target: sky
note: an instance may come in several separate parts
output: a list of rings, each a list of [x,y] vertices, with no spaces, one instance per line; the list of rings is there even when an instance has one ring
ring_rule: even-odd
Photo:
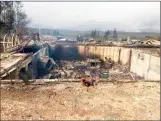
[[[148,28],[159,29],[160,27],[160,3],[158,2],[23,2],[25,11],[31,21],[30,26],[36,27],[51,28],[75,28],[82,26],[85,26],[81,28],[84,29],[88,29],[88,27],[84,27],[88,24],[90,29],[90,25],[98,27],[100,25],[103,29],[103,26],[107,27],[111,23],[110,27],[117,28],[121,30],[127,30],[132,31],[138,29],[143,29]]]

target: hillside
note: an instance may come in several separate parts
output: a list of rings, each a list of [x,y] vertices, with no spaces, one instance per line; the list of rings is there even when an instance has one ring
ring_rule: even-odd
[[[117,31],[119,37],[126,37],[130,36],[131,38],[140,39],[144,38],[145,36],[149,36],[156,37],[160,36],[160,33],[154,32],[131,32]],[[90,36],[91,32],[90,30],[86,31],[70,30],[65,30],[61,29],[63,30],[58,30],[59,32],[59,36],[70,37],[70,38],[74,38],[78,35],[82,35],[82,36],[86,37]],[[41,29],[40,32],[41,34],[46,35],[53,35],[54,29]],[[39,32],[39,29],[37,28],[28,28],[28,34],[30,34],[34,32]],[[99,31],[100,36],[103,36],[104,35],[104,31]],[[113,34],[111,30],[111,35]]]

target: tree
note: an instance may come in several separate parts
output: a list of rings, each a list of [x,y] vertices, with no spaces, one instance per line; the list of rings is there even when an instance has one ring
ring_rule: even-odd
[[[51,35],[56,36],[60,35],[59,31],[57,30],[53,30],[53,34]]]
[[[91,37],[94,38],[99,37],[99,31],[97,31],[96,29],[91,32]]]
[[[23,10],[22,12],[22,8],[23,6],[21,2],[5,1],[0,1],[0,26],[1,30],[0,33],[10,33],[15,32],[19,35],[20,35],[25,32],[24,31],[26,27],[26,26],[29,22],[29,19],[28,21],[27,16]]]
[[[14,3],[15,15],[15,26],[16,32],[18,35],[22,35],[26,30],[26,28],[27,24],[31,21],[27,18],[27,16],[23,10],[22,7],[23,9],[23,4],[20,2],[14,2],[15,4]]]
[[[77,40],[78,42],[82,42],[83,41],[83,37],[81,35],[77,35]]]
[[[55,36],[55,31],[57,30],[53,30],[52,35]]]
[[[122,38],[121,41],[127,41],[127,38]]]
[[[100,37],[100,32],[98,30],[96,33],[96,37]]]
[[[56,35],[59,35],[59,31],[57,29],[56,31]]]
[[[108,40],[109,39],[110,31],[108,31],[110,30],[106,31],[104,35],[104,39]]]
[[[91,37],[94,38],[95,34],[94,36],[94,31],[91,32]]]
[[[118,37],[117,39],[117,34],[116,27],[113,32],[113,39],[117,41]]]
[[[13,5],[13,1],[0,1],[0,25],[1,31],[0,32],[3,33],[9,33],[14,27],[14,12]]]

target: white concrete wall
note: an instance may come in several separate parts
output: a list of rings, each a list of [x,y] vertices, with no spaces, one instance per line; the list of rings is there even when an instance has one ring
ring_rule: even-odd
[[[150,65],[147,78],[148,79],[153,80],[151,79],[156,80],[160,80],[160,57],[152,56],[151,57],[150,62],[149,66]]]
[[[132,50],[131,62],[130,71],[135,73],[140,76],[145,78],[147,80],[160,80],[160,57],[153,56],[152,54],[147,54],[140,51],[138,51],[134,49],[132,49]]]
[[[120,55],[120,63],[123,65],[130,65],[130,60],[131,56],[130,52],[131,54],[131,48],[121,48]]]
[[[96,46],[88,45],[88,46],[85,50],[85,46],[81,45],[82,46],[78,46],[78,49],[81,55],[84,55],[84,53],[97,55],[98,56],[102,59],[103,59],[104,61],[105,57],[110,58],[116,63],[117,63],[120,61],[121,64],[130,67],[130,71],[135,73],[140,76],[145,78],[147,80],[160,80],[160,56],[158,56],[158,57],[151,54],[149,54],[144,51],[140,51],[134,48],[133,49],[129,48],[118,47],[102,46]],[[139,55],[140,53],[140,57]]]

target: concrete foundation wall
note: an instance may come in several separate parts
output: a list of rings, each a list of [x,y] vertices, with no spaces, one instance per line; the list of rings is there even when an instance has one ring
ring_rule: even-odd
[[[92,46],[88,45],[88,46],[79,45],[78,48],[79,53],[83,56],[87,55],[85,56],[93,55],[98,56],[100,59],[105,60],[105,56],[106,58],[110,58],[116,63],[118,63],[120,58],[119,57],[120,53],[120,49],[122,48],[118,47],[114,47],[100,46]]]
[[[129,48],[121,48],[120,53],[120,58],[119,56],[120,60],[120,63],[123,65],[130,65],[131,51],[131,49]]]
[[[85,45],[80,45],[78,46],[78,50],[80,54],[80,55],[84,56],[91,55],[95,55],[99,57],[100,59],[105,60],[105,56],[107,58],[111,58],[115,63],[119,63],[123,65],[125,65],[130,68],[130,71],[135,73],[143,77],[147,80],[160,80],[160,56],[155,56],[149,53],[147,53],[144,51],[137,51],[139,50],[132,48],[134,49],[129,48],[119,47],[112,46],[114,47],[108,46],[99,46],[89,45],[83,46]]]
[[[131,61],[130,71],[135,73],[142,77],[143,77],[147,80],[160,80],[160,57],[153,56],[152,54],[147,54],[140,51],[134,50],[133,48],[132,52]]]

